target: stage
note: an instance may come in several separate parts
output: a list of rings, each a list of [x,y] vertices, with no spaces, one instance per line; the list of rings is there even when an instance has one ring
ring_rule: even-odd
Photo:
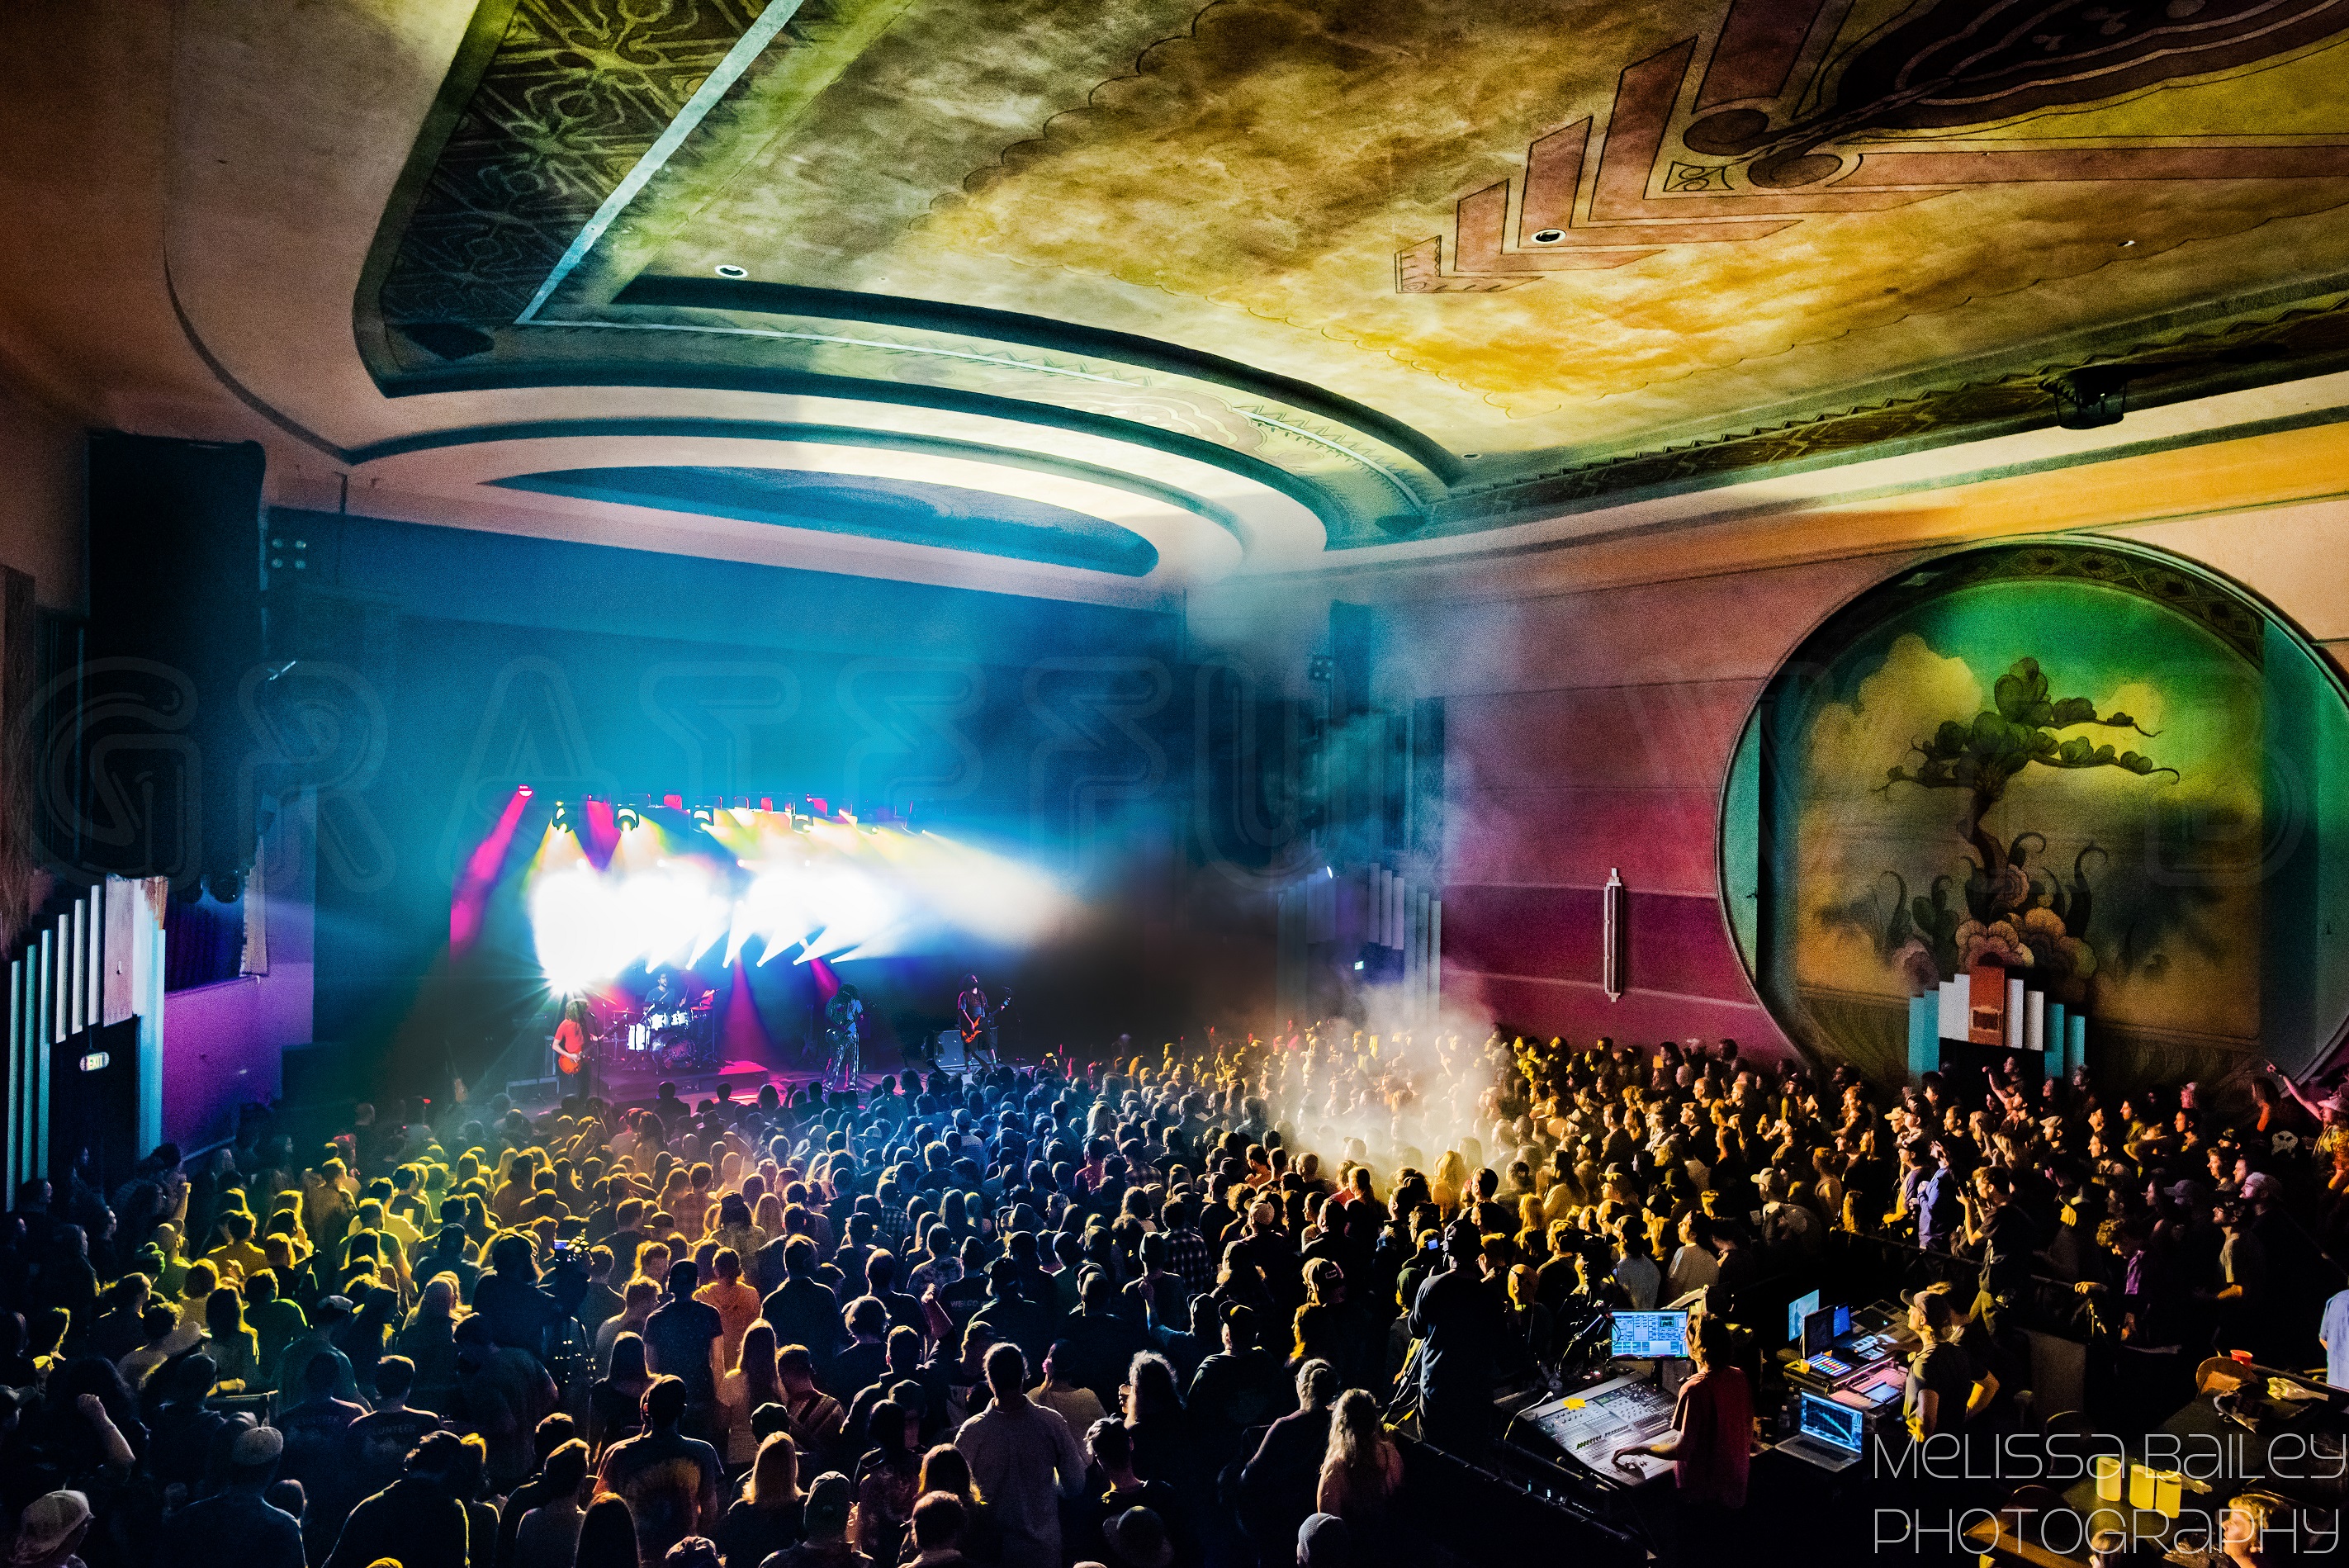
[[[714,1065],[660,1068],[653,1064],[595,1065],[593,1091],[612,1105],[651,1103],[662,1083],[673,1084],[679,1098],[693,1101],[714,1097],[719,1083],[726,1084],[736,1100],[755,1100],[762,1088],[771,1085],[785,1097],[819,1080],[823,1064],[812,1056],[805,1064],[781,1064],[736,1056]],[[551,1073],[543,1076],[509,1081],[502,1091],[526,1116],[555,1108],[564,1097],[583,1092],[587,1075]],[[884,1078],[909,1071],[895,1045],[884,1044],[868,1050],[854,1082],[860,1093],[871,1091]],[[916,1063],[910,1070],[925,1074],[937,1069],[957,1075],[970,1070],[957,1039],[950,1030],[939,1044],[936,1061]],[[1001,1059],[1009,1065],[1023,1064],[1008,1051]]]

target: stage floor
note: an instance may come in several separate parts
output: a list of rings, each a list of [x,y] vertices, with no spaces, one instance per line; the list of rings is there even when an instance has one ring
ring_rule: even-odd
[[[783,1066],[740,1058],[706,1070],[683,1072],[625,1072],[598,1067],[595,1077],[595,1091],[609,1102],[626,1106],[654,1101],[660,1083],[673,1083],[679,1097],[692,1102],[713,1097],[721,1080],[729,1085],[736,1101],[754,1100],[770,1083],[785,1097],[818,1080],[817,1066]],[[509,1082],[504,1091],[516,1106],[531,1116],[555,1107],[564,1096],[579,1092],[579,1078],[565,1076]],[[886,1049],[865,1062],[855,1081],[859,1091],[872,1090],[883,1077],[905,1072],[895,1049]],[[950,1057],[937,1064],[951,1074],[962,1065]]]

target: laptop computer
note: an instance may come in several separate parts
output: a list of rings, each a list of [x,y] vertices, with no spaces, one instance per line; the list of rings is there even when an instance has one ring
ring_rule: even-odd
[[[1806,1393],[1800,1396],[1798,1433],[1776,1444],[1778,1449],[1830,1472],[1838,1472],[1860,1462],[1865,1444],[1864,1413],[1835,1401]]]

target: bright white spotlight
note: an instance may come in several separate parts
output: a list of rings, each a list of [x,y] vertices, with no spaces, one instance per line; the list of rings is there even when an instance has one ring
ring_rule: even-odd
[[[975,936],[992,942],[1032,943],[1070,916],[1073,903],[1055,883],[1019,861],[941,837],[936,833],[867,833],[852,822],[769,813],[727,813],[716,824],[733,868],[698,855],[672,855],[657,825],[636,824],[625,831],[606,869],[595,871],[572,838],[556,834],[543,844],[527,896],[539,954],[551,983],[566,992],[608,981],[636,963],[698,963],[722,944],[730,967],[755,936],[763,942],[762,965],[795,949],[794,960],[884,957],[956,945]]]

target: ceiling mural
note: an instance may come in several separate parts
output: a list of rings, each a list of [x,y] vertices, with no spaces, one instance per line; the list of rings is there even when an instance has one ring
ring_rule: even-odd
[[[1383,545],[1781,469],[2064,423],[2349,366],[2349,0],[483,0],[382,222],[354,306],[360,354],[386,393],[596,384],[721,388],[822,400],[834,423],[869,409],[1040,431],[1030,463],[1147,451],[1305,507],[1332,549]]]

